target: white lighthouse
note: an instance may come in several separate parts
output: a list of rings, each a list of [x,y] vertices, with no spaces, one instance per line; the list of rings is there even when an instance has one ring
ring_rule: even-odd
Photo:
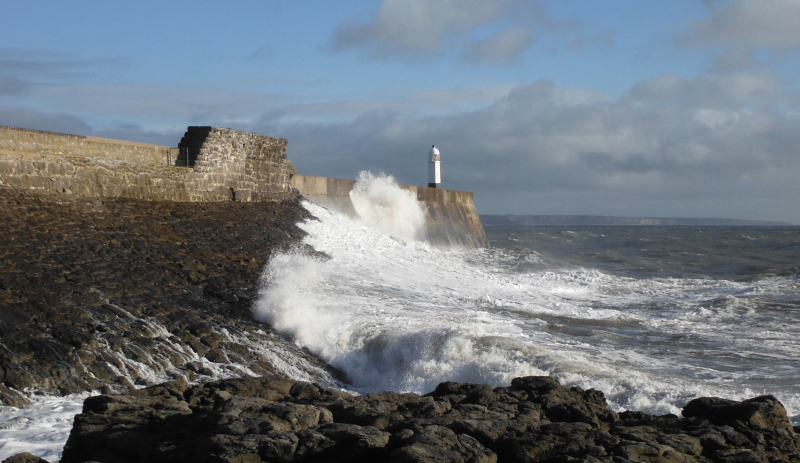
[[[438,188],[441,183],[441,162],[439,150],[433,144],[429,153],[428,172],[428,187],[433,188]]]

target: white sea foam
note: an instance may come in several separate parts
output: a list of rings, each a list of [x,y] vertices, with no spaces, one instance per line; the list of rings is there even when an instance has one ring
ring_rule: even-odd
[[[712,395],[741,399],[764,392],[752,373],[768,376],[769,362],[758,371],[736,365],[745,357],[725,358],[728,348],[742,355],[763,355],[771,349],[759,347],[766,332],[781,352],[798,348],[795,329],[775,335],[768,320],[748,304],[751,295],[777,290],[774,282],[743,283],[719,280],[621,278],[588,269],[521,271],[513,265],[514,257],[501,250],[457,250],[436,248],[397,232],[415,201],[394,208],[386,199],[406,193],[384,178],[363,174],[354,197],[366,217],[351,219],[307,202],[306,206],[317,218],[301,225],[308,234],[306,243],[331,257],[327,260],[297,252],[275,255],[265,271],[266,284],[255,310],[258,318],[271,324],[349,375],[355,391],[368,392],[382,390],[428,392],[444,380],[506,384],[515,376],[549,374],[570,385],[602,389],[615,409],[635,409],[655,413],[678,413],[685,402],[697,396]],[[800,411],[796,389],[769,390],[783,400],[792,416]],[[736,320],[765,324],[762,332],[745,329]]]
[[[89,394],[78,394],[64,397],[38,397],[33,404],[23,408],[6,407],[0,410],[0,461],[19,453],[28,452],[39,456],[52,463],[60,460],[63,448],[72,427],[74,416],[81,411],[83,401]]]
[[[75,394],[64,397],[32,396],[33,404],[23,407],[0,407],[0,461],[21,452],[29,452],[53,463],[59,460],[72,427],[74,416],[81,411],[83,400],[91,394]],[[265,341],[258,333],[231,333],[222,328],[219,332],[239,344],[245,345],[268,358],[278,371],[290,378],[312,382],[336,383],[329,373],[301,358],[280,345]],[[211,376],[202,376],[206,380],[258,375],[245,365],[233,363],[214,363],[196,354],[187,347],[172,342],[165,327],[151,320],[141,320],[142,324],[163,347],[178,355],[182,355],[188,361],[200,362]],[[119,351],[113,351],[119,361],[119,367],[111,366],[117,374],[125,376],[130,380],[152,384],[167,381],[176,370],[165,358],[145,364],[126,357]]]

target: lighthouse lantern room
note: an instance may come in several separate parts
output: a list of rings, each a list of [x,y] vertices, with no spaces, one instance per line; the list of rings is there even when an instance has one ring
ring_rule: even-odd
[[[441,162],[439,150],[433,145],[429,152],[428,173],[428,187],[433,188],[438,188],[441,183]]]

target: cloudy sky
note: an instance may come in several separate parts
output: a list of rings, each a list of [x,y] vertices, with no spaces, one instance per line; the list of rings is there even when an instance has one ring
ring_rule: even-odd
[[[716,217],[800,222],[800,0],[352,0],[148,1],[36,1],[4,2],[0,19],[0,124],[176,146],[187,125],[215,125],[289,138],[289,157],[304,174],[355,179],[360,169],[391,174],[401,183],[425,185],[427,153],[433,143],[442,151],[444,187],[474,191],[479,212],[497,214],[587,214],[658,217]]]

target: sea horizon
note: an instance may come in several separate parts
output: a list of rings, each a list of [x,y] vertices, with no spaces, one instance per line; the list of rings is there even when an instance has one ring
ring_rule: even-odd
[[[565,214],[479,214],[483,225],[488,227],[499,226],[559,226],[563,225],[584,226],[720,226],[724,227],[735,226],[757,226],[788,227],[799,226],[790,222],[706,217],[638,217],[579,214],[575,215]]]

